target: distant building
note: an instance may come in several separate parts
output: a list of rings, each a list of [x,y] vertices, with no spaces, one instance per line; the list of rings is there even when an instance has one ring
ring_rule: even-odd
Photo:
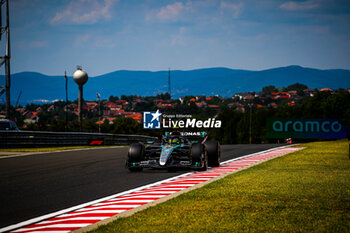
[[[206,99],[206,96],[204,95],[198,95],[200,96],[196,96],[196,101],[202,101]]]
[[[235,108],[235,110],[243,113],[245,112],[245,108],[243,104],[236,102],[234,103],[229,103],[227,106],[230,108]]]
[[[212,110],[217,114],[221,111],[220,106],[216,105],[208,105],[207,107],[211,109]]]
[[[288,94],[292,97],[294,97],[298,95],[296,90],[290,90],[292,91],[288,91]]]
[[[19,108],[15,109],[15,111],[21,113],[23,116],[23,114],[25,110],[24,108]]]
[[[173,109],[173,105],[168,103],[158,103],[157,106],[158,109],[162,110],[166,110]]]
[[[123,100],[119,99],[121,100],[117,100],[114,102],[120,105],[124,105],[123,106],[128,104],[129,103],[125,100]]]
[[[251,94],[247,92],[248,93],[237,93],[231,98],[235,99],[236,98],[240,100],[243,100],[246,96],[251,95]]]
[[[197,107],[201,108],[202,107],[206,106],[208,104],[204,101],[200,101],[202,102],[197,102],[195,103]]]
[[[49,111],[54,111],[55,109],[54,105],[53,105],[49,106],[50,107],[46,110]]]
[[[245,100],[243,101],[248,101],[256,99],[254,98],[256,97],[252,95],[248,95],[243,98]]]
[[[110,123],[108,124],[113,124],[113,121],[117,118],[115,117],[105,117],[100,121],[96,122],[96,124],[102,124],[107,121]]]
[[[85,104],[87,107],[89,111],[97,111],[98,109],[99,104],[95,102],[85,102]]]
[[[327,88],[323,88],[319,90],[322,92],[329,92],[333,93],[335,91],[333,89]]]
[[[276,108],[279,106],[275,103],[271,103],[270,105],[269,103],[269,107]]]
[[[179,97],[179,101],[180,101],[182,105],[184,101],[184,99],[185,97]]]
[[[309,89],[304,89],[303,91],[306,97],[307,96],[314,96],[314,91],[315,93],[314,89],[313,89],[307,88]]]

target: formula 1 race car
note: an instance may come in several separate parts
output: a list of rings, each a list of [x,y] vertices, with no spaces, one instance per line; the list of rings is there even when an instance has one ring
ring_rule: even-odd
[[[220,161],[221,157],[220,150],[220,144],[215,141],[207,141],[207,137],[206,132],[194,134],[193,133],[187,134],[176,131],[169,134],[165,133],[161,140],[157,142],[153,141],[147,142],[147,144],[137,143],[131,145],[128,152],[128,156],[126,162],[126,167],[131,171],[142,171],[143,168],[153,168],[173,170],[177,168],[188,168],[202,171],[207,170],[208,166],[212,167],[216,167],[220,166]]]

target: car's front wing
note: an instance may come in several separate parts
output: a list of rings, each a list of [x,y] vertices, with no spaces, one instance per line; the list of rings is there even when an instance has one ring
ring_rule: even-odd
[[[129,168],[133,167],[138,168],[136,167],[149,168],[155,168],[160,169],[165,168],[163,169],[172,168],[186,168],[197,169],[202,167],[204,165],[198,162],[194,162],[187,160],[172,160],[167,162],[164,166],[160,165],[158,160],[144,160],[146,161],[134,162],[126,162],[126,167]]]

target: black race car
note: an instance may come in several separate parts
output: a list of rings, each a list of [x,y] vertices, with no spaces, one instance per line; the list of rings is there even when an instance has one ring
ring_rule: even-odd
[[[221,157],[220,152],[220,144],[215,141],[207,141],[207,136],[204,132],[197,136],[190,135],[178,132],[173,132],[170,134],[165,134],[160,141],[147,142],[147,144],[137,143],[131,145],[128,152],[128,156],[126,162],[126,167],[131,171],[142,171],[143,168],[163,168],[171,170],[178,168],[188,168],[202,171],[207,170],[208,166],[212,167],[216,167],[220,166],[220,161]]]

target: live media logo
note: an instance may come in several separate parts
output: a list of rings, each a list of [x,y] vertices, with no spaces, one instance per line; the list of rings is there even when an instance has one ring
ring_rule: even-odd
[[[162,114],[161,114],[158,109],[156,112],[144,112],[143,115],[143,128],[146,129],[160,129],[161,127],[161,120],[160,118]]]

